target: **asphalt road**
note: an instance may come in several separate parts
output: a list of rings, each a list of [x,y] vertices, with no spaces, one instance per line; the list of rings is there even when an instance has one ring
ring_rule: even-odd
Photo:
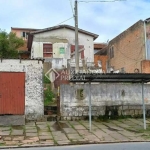
[[[122,143],[108,144],[104,144],[88,145],[82,145],[76,146],[78,145],[72,146],[64,146],[48,147],[42,147],[28,148],[24,148],[10,149],[13,150],[143,150],[141,149],[146,150],[150,150],[150,141],[149,143],[145,142],[147,143],[141,142],[143,143]]]

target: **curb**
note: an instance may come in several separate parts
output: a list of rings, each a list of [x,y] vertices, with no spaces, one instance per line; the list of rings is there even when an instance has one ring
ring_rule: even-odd
[[[145,143],[150,142],[150,140],[144,141],[145,140],[141,141],[129,140],[131,141],[114,141],[116,142],[112,141],[108,141],[96,142],[85,142],[79,143],[81,142],[76,143],[62,144],[56,144],[58,145],[54,144],[55,145],[49,144],[37,144],[33,145],[35,144],[31,145],[19,146],[0,146],[0,149],[10,149],[17,148],[15,149],[20,148],[27,148],[42,147],[55,147],[64,146],[79,145],[88,145],[97,144],[95,145],[100,144],[109,144],[124,143],[138,143],[136,142],[142,143],[147,142]]]

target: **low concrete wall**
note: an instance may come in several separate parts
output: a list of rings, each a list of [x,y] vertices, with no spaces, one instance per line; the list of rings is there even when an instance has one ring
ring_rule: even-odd
[[[42,118],[44,114],[44,109],[43,90],[43,66],[42,61],[34,60],[21,60],[21,61],[18,59],[2,59],[4,60],[0,61],[0,71],[3,72],[25,72],[25,116],[27,120],[38,120]]]
[[[108,83],[106,84],[92,84],[91,87],[92,110],[92,115],[96,116],[105,114],[106,106],[118,106],[119,111],[120,109],[120,115],[123,111],[124,115],[134,114],[132,112],[132,111],[129,112],[129,110],[136,110],[137,107],[137,114],[141,114],[142,112],[142,106],[141,108],[142,102],[142,88],[141,84],[128,84],[112,83]],[[60,107],[61,115],[64,116],[87,116],[89,111],[88,107],[89,97],[89,85],[87,84],[76,84],[72,85],[61,85],[60,88]],[[145,84],[147,85],[144,85],[144,95],[145,104],[149,105],[150,103],[150,84]],[[82,92],[82,98],[79,98],[77,92],[80,89]],[[131,107],[136,107],[133,109],[134,108],[131,109]]]

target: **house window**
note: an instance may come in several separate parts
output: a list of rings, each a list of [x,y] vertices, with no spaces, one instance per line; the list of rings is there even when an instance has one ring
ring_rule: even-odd
[[[21,36],[23,39],[27,39],[28,37],[27,32],[23,32],[25,31],[21,32]]]
[[[110,59],[114,57],[114,47],[112,47],[114,46],[110,47],[109,51],[110,57]]]
[[[53,50],[52,49],[52,44],[43,44],[43,57],[52,57]]]
[[[84,45],[79,45],[79,57],[80,59],[84,59]],[[73,55],[75,55],[75,45],[71,45],[71,50],[70,48],[71,52],[71,57],[72,59]]]

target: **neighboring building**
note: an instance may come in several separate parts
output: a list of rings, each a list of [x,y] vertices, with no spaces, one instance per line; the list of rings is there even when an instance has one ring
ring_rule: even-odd
[[[23,58],[29,58],[30,56],[30,52],[28,50],[27,45],[28,33],[33,31],[37,31],[39,29],[25,28],[21,28],[11,27],[11,32],[16,33],[16,36],[20,38],[24,38],[23,39],[25,43],[24,42],[24,46],[23,46],[18,49],[19,51],[20,56]]]
[[[113,68],[114,71],[131,73],[135,72],[146,73],[150,73],[150,66],[149,68],[150,62],[150,18],[149,18],[144,21],[140,20],[123,32],[109,42],[108,47],[108,69]]]
[[[98,43],[94,42],[94,54],[95,54],[107,46],[107,43]]]
[[[67,25],[58,25],[60,26],[56,26],[33,32],[30,32],[30,36],[28,40],[28,48],[30,52],[31,50],[31,58],[47,58],[45,59],[52,58],[56,58],[71,59],[75,58],[75,52],[74,54],[75,48],[75,28],[71,26]],[[78,38],[79,36],[79,58],[82,59],[86,58],[92,62],[94,62],[94,55],[93,48],[94,50],[94,45],[93,41],[98,37],[98,35],[81,29],[79,29]]]
[[[103,72],[107,72],[107,62],[108,58],[107,53],[107,44],[105,43],[94,43],[94,63],[96,67],[100,67],[101,65]]]

